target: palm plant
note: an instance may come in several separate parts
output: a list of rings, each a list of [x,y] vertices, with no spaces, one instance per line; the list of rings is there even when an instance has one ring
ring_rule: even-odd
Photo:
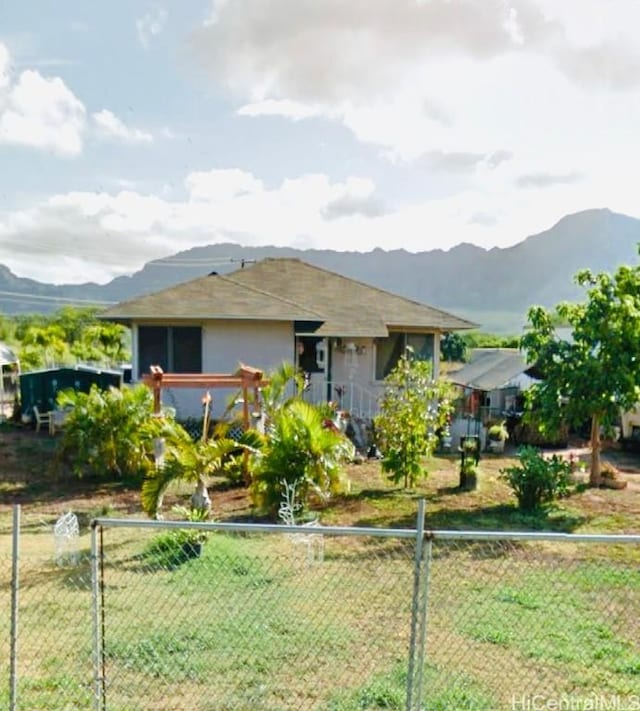
[[[201,510],[210,508],[210,501],[207,490],[207,481],[209,477],[222,473],[231,463],[246,452],[255,452],[262,446],[262,436],[254,430],[248,430],[236,438],[227,437],[225,432],[218,429],[214,438],[203,437],[196,442],[177,422],[166,442],[163,465],[147,473],[142,485],[141,500],[143,508],[149,516],[158,517],[162,506],[163,498],[169,486],[178,481],[194,483],[196,487],[191,500],[192,509]]]
[[[285,361],[274,371],[269,374],[268,379],[268,384],[262,388],[261,395],[261,406],[266,416],[268,423],[272,421],[278,410],[297,397],[302,390],[303,386],[303,376],[293,363]]]
[[[142,476],[153,467],[153,443],[156,438],[165,436],[169,424],[151,416],[152,396],[148,388],[142,385],[130,388],[110,388],[104,391],[93,385],[89,393],[77,392],[70,390],[58,393],[58,406],[69,409],[57,455],[59,461],[68,461],[77,476],[90,475],[124,478]]]
[[[312,494],[323,500],[345,488],[342,465],[353,456],[353,445],[344,435],[324,426],[324,419],[321,410],[302,400],[293,398],[272,413],[268,435],[263,449],[253,459],[253,477],[251,493],[254,504],[260,509],[272,514],[276,513],[283,497],[285,486],[296,485],[301,503],[307,504]]]

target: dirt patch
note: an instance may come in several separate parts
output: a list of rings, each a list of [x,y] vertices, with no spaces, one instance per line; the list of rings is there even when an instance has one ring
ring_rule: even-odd
[[[330,525],[414,526],[418,499],[426,498],[428,519],[433,528],[451,527],[456,528],[528,526],[514,518],[514,499],[509,489],[500,479],[500,469],[514,462],[516,451],[512,448],[501,455],[482,454],[478,489],[470,492],[459,491],[459,458],[454,454],[436,457],[427,464],[429,476],[412,490],[405,490],[392,484],[381,470],[380,461],[372,460],[348,467],[347,474],[351,483],[349,492],[316,506],[323,522]],[[5,428],[0,430],[0,513],[6,522],[12,505],[19,502],[25,513],[47,521],[53,520],[63,512],[71,510],[88,519],[93,516],[143,517],[139,490],[140,482],[80,480],[54,466],[57,438],[25,428]],[[640,532],[640,455],[611,447],[604,452],[603,459],[614,465],[629,485],[622,491],[585,488],[559,504],[567,519],[564,530],[596,530],[606,532]],[[215,481],[209,486],[215,518],[219,520],[251,520],[255,518],[247,490],[243,488],[231,488],[225,481]],[[165,511],[170,512],[172,504],[187,501],[191,487],[184,486],[170,491],[165,501]],[[572,455],[588,465],[588,450],[576,443],[572,448],[561,450],[564,456]]]

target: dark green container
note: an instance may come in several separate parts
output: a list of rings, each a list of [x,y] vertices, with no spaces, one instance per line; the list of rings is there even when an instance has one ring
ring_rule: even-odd
[[[76,366],[26,372],[20,375],[20,395],[23,416],[31,414],[33,407],[37,406],[42,413],[55,409],[57,393],[62,390],[72,389],[76,391],[88,393],[92,385],[96,384],[100,389],[107,389],[111,386],[121,387],[123,379],[123,371],[103,369],[87,366]]]

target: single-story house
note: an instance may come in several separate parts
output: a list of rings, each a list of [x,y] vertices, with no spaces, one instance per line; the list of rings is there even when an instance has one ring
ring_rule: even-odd
[[[469,434],[479,434],[484,447],[485,427],[493,421],[517,418],[523,413],[522,395],[536,380],[532,365],[527,363],[525,356],[519,349],[497,348],[479,348],[473,350],[468,363],[458,369],[447,374],[447,379],[460,388],[460,396],[452,433],[454,437]]]
[[[154,364],[171,373],[234,373],[241,361],[269,373],[285,361],[297,364],[308,379],[307,397],[313,401],[333,401],[356,416],[369,417],[375,414],[382,382],[409,345],[421,357],[431,359],[435,376],[439,371],[439,339],[443,333],[473,328],[477,325],[446,312],[391,293],[292,258],[269,258],[226,275],[212,274],[112,306],[101,314],[101,318],[125,324],[132,329],[132,381],[137,382]],[[200,416],[202,395],[179,389],[162,392],[167,405],[174,407],[179,417]],[[214,415],[220,415],[226,404],[218,398],[213,407]]]

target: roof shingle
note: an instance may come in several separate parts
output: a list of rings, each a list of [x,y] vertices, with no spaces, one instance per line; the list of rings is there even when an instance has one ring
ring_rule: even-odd
[[[448,313],[306,263],[298,259],[271,258],[224,276],[207,276],[111,307],[102,314],[102,318],[127,322],[142,319],[204,320],[217,319],[321,321],[322,325],[315,333],[325,336],[386,336],[389,330],[423,329],[446,331],[474,328],[475,324]]]

